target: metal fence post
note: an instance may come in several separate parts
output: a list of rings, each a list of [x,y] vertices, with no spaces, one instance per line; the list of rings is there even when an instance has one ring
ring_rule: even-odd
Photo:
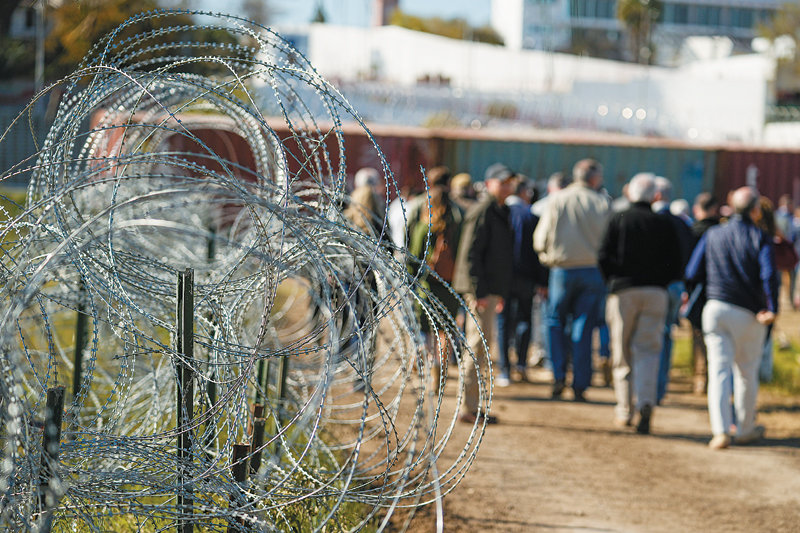
[[[193,418],[193,404],[194,388],[193,371],[190,363],[193,359],[193,331],[194,327],[193,312],[194,303],[193,292],[193,270],[188,268],[183,272],[179,273],[177,291],[177,328],[176,337],[178,358],[176,362],[177,382],[178,478],[178,488],[177,499],[178,509],[182,516],[177,521],[177,533],[193,533],[193,521],[191,517],[193,510],[193,491],[190,474],[190,464],[192,460],[191,447],[191,431],[189,425]]]

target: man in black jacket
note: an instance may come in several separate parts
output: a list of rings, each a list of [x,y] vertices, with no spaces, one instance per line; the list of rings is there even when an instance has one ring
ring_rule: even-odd
[[[504,202],[513,190],[515,174],[504,165],[497,163],[487,169],[485,179],[488,197],[471,207],[465,216],[457,258],[453,284],[454,290],[463,295],[468,308],[476,320],[467,317],[465,328],[467,341],[476,360],[464,353],[461,358],[461,369],[465,377],[465,389],[462,398],[460,421],[473,424],[477,418],[485,418],[486,423],[494,423],[497,419],[486,414],[485,407],[481,408],[480,387],[475,365],[476,361],[481,373],[488,365],[488,355],[483,342],[490,343],[496,320],[496,313],[502,310],[504,299],[509,292],[513,274],[513,236],[509,218],[509,209]]]
[[[668,219],[652,211],[651,206],[655,196],[655,182],[653,174],[641,173],[631,179],[626,191],[631,204],[627,210],[614,214],[607,227],[598,256],[599,266],[608,286],[606,317],[610,330],[614,386],[616,398],[615,423],[618,427],[631,426],[633,417],[632,396],[636,395],[636,409],[640,415],[637,427],[638,433],[649,434],[652,413],[656,400],[659,362],[662,345],[662,331],[668,304],[667,285],[681,275],[682,268],[680,247],[675,230]]]

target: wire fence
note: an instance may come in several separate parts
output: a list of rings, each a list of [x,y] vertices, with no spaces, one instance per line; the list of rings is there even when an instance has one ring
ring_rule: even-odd
[[[441,500],[467,472],[482,439],[484,419],[455,431],[465,377],[457,365],[449,365],[442,346],[426,346],[420,327],[421,316],[445,335],[460,359],[475,358],[455,320],[406,268],[415,258],[387,243],[385,219],[369,234],[354,229],[345,218],[347,163],[342,117],[360,122],[359,114],[280,35],[242,18],[207,12],[199,29],[226,32],[236,44],[186,42],[186,26],[175,21],[181,10],[138,14],[96,44],[76,72],[36,95],[28,110],[56,89],[64,94],[41,149],[12,165],[0,178],[30,183],[24,203],[3,198],[0,334],[0,528],[17,531],[250,531],[386,529],[396,509],[408,509],[394,529],[404,529],[417,507],[435,503],[441,528]],[[490,408],[490,380],[479,376],[481,411]],[[397,188],[377,144],[387,194]],[[5,130],[30,129],[25,110]],[[122,38],[129,27],[139,23],[159,28]],[[270,87],[272,99],[253,98],[253,86]],[[436,358],[444,364],[439,383],[431,375]],[[244,142],[246,152],[231,148],[234,138]],[[272,125],[279,123],[289,134],[278,135]]]

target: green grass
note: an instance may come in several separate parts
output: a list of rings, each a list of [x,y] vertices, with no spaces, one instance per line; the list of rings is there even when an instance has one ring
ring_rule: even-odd
[[[773,380],[769,383],[762,383],[761,388],[779,395],[795,395],[800,394],[800,343],[793,338],[790,343],[790,348],[783,350],[779,349],[776,342],[773,352]],[[692,346],[690,336],[681,336],[675,339],[673,346],[673,359],[672,366],[673,370],[677,370],[683,375],[691,377],[693,373],[691,364],[692,358],[691,354]]]

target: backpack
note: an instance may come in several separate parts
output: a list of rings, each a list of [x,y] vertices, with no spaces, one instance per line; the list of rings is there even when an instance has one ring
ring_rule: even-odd
[[[452,281],[455,269],[455,259],[453,251],[443,233],[439,233],[433,246],[433,250],[427,261],[428,266],[440,276],[444,281],[449,283]]]

